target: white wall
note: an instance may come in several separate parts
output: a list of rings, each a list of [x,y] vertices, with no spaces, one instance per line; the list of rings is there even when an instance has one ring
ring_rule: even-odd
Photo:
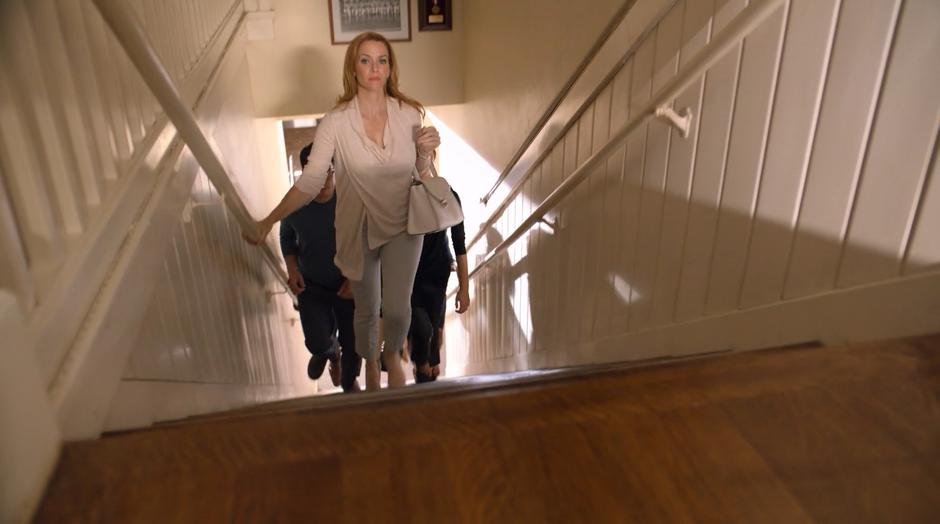
[[[463,62],[462,67],[465,85],[463,105],[446,108],[437,108],[434,112],[488,162],[500,169],[505,165],[598,36],[623,0],[597,0],[586,4],[567,0],[473,0],[464,7]]]
[[[448,342],[466,371],[496,370],[772,346],[812,340],[832,341],[909,335],[940,330],[940,239],[935,158],[940,98],[940,69],[923,66],[940,51],[940,5],[929,0],[887,1],[789,1],[675,100],[676,107],[691,107],[695,117],[689,140],[657,121],[636,130],[602,168],[591,174],[570,196],[473,281],[474,306],[470,315],[449,317]],[[507,235],[567,176],[589,157],[744,7],[744,0],[683,1],[671,10],[610,85],[524,184],[494,227],[470,255],[477,258]],[[466,126],[471,138],[490,131],[481,124]],[[533,108],[511,120],[524,122],[537,114]]]
[[[346,45],[331,45],[328,0],[274,0],[270,2],[274,12],[274,38],[270,40],[252,41],[248,48],[252,90],[257,117],[283,117],[324,113],[333,107],[337,96],[342,93],[342,64]],[[393,46],[399,62],[400,89],[426,105],[453,104],[463,102],[464,74],[461,41],[463,32],[467,30],[464,11],[472,8],[463,2],[454,2],[453,30],[449,31],[417,31],[417,4],[411,1],[412,38],[410,42],[394,42]]]

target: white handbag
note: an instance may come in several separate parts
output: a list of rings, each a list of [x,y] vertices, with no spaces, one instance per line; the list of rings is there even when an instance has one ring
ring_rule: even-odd
[[[462,222],[464,218],[461,207],[447,181],[438,175],[436,169],[432,163],[430,167],[434,176],[422,181],[416,169],[412,172],[412,183],[410,188],[407,232],[412,235],[418,235],[438,232]]]

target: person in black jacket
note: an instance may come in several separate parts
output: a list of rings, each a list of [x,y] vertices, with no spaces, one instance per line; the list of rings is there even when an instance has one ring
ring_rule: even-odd
[[[415,379],[418,384],[435,380],[439,372],[441,340],[446,308],[446,290],[452,267],[455,262],[458,275],[459,287],[455,302],[455,308],[458,313],[464,313],[468,308],[470,303],[468,283],[468,270],[464,226],[462,222],[450,228],[451,238],[456,257],[452,256],[447,244],[447,230],[425,235],[421,254],[415,278],[411,299],[412,317],[408,340],[412,360],[415,366]],[[454,192],[456,199],[460,202],[459,196]]]
[[[313,201],[289,215],[281,222],[280,237],[281,250],[287,264],[289,284],[298,299],[300,318],[307,348],[312,355],[308,365],[308,376],[314,380],[319,379],[329,361],[331,382],[335,385],[341,385],[344,391],[355,391],[359,389],[357,380],[362,360],[356,353],[353,326],[354,304],[349,283],[334,264],[335,248],[335,233],[334,224],[336,201],[332,174],[324,187]],[[305,165],[311,150],[310,144],[300,152],[301,165]]]

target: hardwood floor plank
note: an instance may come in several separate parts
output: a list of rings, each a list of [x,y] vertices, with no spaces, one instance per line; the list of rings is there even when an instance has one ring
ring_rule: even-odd
[[[773,468],[781,480],[787,484],[813,519],[820,522],[886,522],[891,521],[914,522],[916,517],[929,514],[931,508],[940,507],[940,487],[917,461],[919,457],[890,437],[883,428],[842,405],[820,387],[732,402],[725,408],[740,431]],[[908,483],[915,478],[921,479],[915,484]]]
[[[233,509],[231,522],[248,523],[264,522],[269,523],[318,522],[343,521],[342,506],[336,503],[343,499],[343,491],[336,480],[342,461],[335,457],[320,459],[273,463],[245,469],[239,473],[231,495]]]
[[[726,513],[719,521],[738,522],[795,523],[812,521],[797,500],[769,465],[740,433],[720,406],[676,410],[664,415],[673,442],[683,453],[695,472],[695,479],[714,496]]]
[[[66,445],[39,512],[36,522],[584,522],[929,522],[940,505],[940,335],[898,341],[758,351],[550,380],[396,401],[322,407],[312,398],[275,409],[201,420]]]

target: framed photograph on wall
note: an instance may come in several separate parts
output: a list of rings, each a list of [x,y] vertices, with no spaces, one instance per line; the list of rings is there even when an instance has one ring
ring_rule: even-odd
[[[390,41],[411,41],[410,12],[410,0],[329,0],[331,40],[334,45],[347,43],[353,40],[360,33],[370,31],[380,33]]]
[[[452,0],[417,0],[418,4],[418,21],[419,31],[448,30],[452,30]]]

